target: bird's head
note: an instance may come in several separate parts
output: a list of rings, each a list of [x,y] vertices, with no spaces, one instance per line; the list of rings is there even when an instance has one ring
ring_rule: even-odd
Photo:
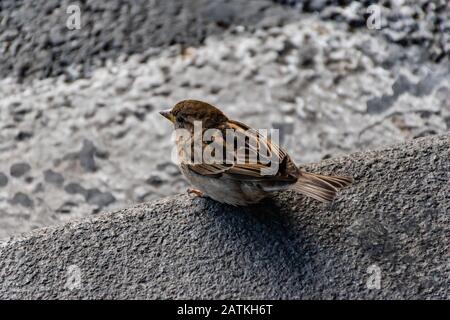
[[[215,128],[228,120],[228,118],[217,108],[207,103],[196,100],[184,100],[177,103],[171,110],[166,111],[162,111],[159,113],[174,124],[175,129],[181,128],[193,130],[194,126],[194,122],[198,121],[201,122],[204,129]]]

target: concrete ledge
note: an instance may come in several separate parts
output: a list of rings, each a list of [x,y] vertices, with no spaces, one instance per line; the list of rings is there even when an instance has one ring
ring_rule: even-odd
[[[183,194],[90,219],[41,230],[9,240],[0,248],[0,298],[129,298],[257,298],[278,299],[282,298],[363,299],[395,298],[402,299],[428,298],[449,299],[449,279],[450,135],[422,139],[377,151],[361,153],[309,166],[314,171],[352,174],[358,182],[331,205],[320,204],[288,191],[257,207],[241,209],[219,204],[207,199],[193,199]],[[380,287],[376,290],[378,270]]]

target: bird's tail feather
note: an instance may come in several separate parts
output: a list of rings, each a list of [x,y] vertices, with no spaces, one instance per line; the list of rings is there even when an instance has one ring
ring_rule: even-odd
[[[303,194],[307,196],[315,199],[322,202],[331,202],[336,196],[338,191],[343,188],[353,183],[353,178],[345,176],[328,176],[311,173],[309,173],[302,171],[300,176],[297,182],[293,187],[294,190]]]

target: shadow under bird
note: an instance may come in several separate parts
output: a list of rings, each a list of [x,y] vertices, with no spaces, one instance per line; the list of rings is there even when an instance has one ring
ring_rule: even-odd
[[[238,121],[230,119],[219,109],[207,103],[196,100],[183,100],[175,105],[171,110],[159,112],[166,118],[173,123],[175,130],[182,129],[190,135],[189,139],[176,138],[180,170],[194,188],[187,191],[200,196],[207,196],[219,202],[239,206],[245,206],[257,203],[275,192],[286,190],[293,190],[322,202],[330,202],[335,198],[339,190],[351,184],[354,179],[346,176],[332,176],[309,173],[296,166],[289,155],[273,141],[250,127]],[[223,135],[216,135],[210,141],[200,138],[200,152],[208,151],[212,141],[222,143],[227,152],[231,152],[231,162],[229,157],[220,161],[195,163],[192,158],[195,152],[183,152],[179,150],[194,150],[196,123],[201,124],[202,136],[209,129],[213,129]],[[249,161],[249,155],[255,152],[253,144],[249,143],[250,139],[256,139],[258,146],[263,146],[267,152],[265,160],[258,152],[257,161]],[[228,130],[233,130],[237,136],[241,135],[247,138],[244,144],[239,146],[234,139],[230,142],[225,139]],[[270,170],[270,161],[274,156],[278,163],[277,171],[270,175],[261,173],[266,169]],[[241,159],[243,154],[245,155],[245,159]]]

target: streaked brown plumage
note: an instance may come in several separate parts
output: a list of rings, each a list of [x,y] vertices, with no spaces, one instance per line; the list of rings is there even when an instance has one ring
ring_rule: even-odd
[[[241,163],[237,160],[239,156],[238,147],[233,143],[227,145],[228,141],[218,141],[225,145],[228,151],[231,150],[234,161],[230,163],[224,161],[219,163],[193,163],[192,154],[190,158],[185,157],[183,152],[179,152],[180,169],[189,182],[196,188],[193,192],[205,195],[217,201],[237,206],[245,206],[259,202],[274,192],[291,189],[323,202],[329,202],[333,200],[340,189],[352,183],[352,178],[343,176],[327,176],[306,172],[297,167],[287,153],[269,139],[262,139],[259,133],[242,123],[230,119],[215,107],[205,102],[194,100],[185,100],[178,103],[169,111],[160,112],[174,124],[175,129],[186,129],[193,134],[194,130],[194,121],[201,121],[203,132],[208,129],[217,129],[226,138],[226,129],[233,129],[238,134],[257,139],[259,147],[263,142],[270,154],[278,157],[279,168],[274,175],[262,175],[260,171],[268,166],[260,157],[256,163]],[[251,147],[246,143],[244,147],[247,161]],[[176,140],[178,150],[182,150],[184,141]],[[203,141],[201,152],[210,145]],[[187,146],[193,150],[193,146]]]

